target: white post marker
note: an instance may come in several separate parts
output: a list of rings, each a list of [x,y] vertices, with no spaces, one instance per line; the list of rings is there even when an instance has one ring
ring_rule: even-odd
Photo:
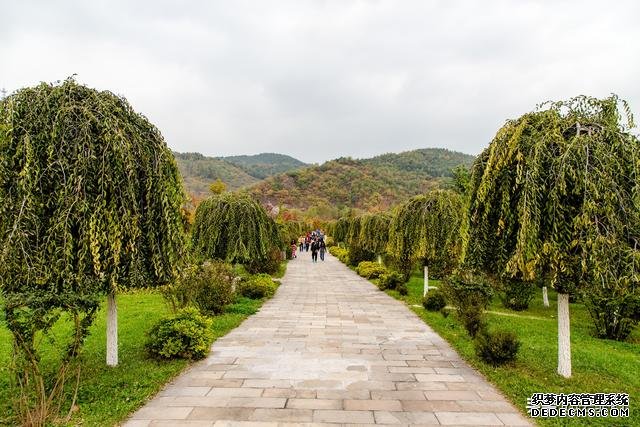
[[[377,257],[377,261],[379,265],[382,265],[382,259],[381,255],[378,255]]]
[[[106,347],[107,345],[106,354],[106,362],[107,366],[114,367],[118,365],[118,336],[117,313],[117,309],[115,292],[109,292],[107,296],[107,328]]]
[[[543,303],[544,307],[549,307],[548,293],[546,285],[545,287],[544,285],[542,289],[543,295]]]

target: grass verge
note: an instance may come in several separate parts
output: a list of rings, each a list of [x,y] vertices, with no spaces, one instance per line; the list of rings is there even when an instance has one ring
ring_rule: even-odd
[[[630,418],[609,418],[592,419],[580,418],[565,418],[535,419],[540,426],[582,426],[586,425],[609,426],[640,426],[640,332],[637,327],[627,343],[595,338],[592,334],[592,324],[588,312],[582,304],[571,304],[571,336],[573,371],[573,378],[565,379],[556,374],[557,358],[557,309],[555,292],[549,291],[550,307],[543,307],[541,291],[533,301],[527,311],[517,312],[503,308],[498,298],[494,299],[487,313],[489,327],[514,331],[522,343],[516,362],[510,365],[495,368],[479,360],[475,353],[472,341],[453,313],[446,318],[439,313],[428,312],[421,306],[423,283],[422,274],[415,274],[408,283],[408,296],[401,296],[395,291],[386,291],[389,295],[406,302],[414,312],[447,341],[471,365],[479,371],[508,397],[522,412],[526,415],[526,398],[535,393],[604,393],[611,392],[628,393],[630,397]],[[439,281],[432,280],[430,286],[440,286]]]
[[[168,313],[164,300],[157,292],[139,291],[118,295],[119,347],[119,365],[113,369],[105,366],[105,314],[104,309],[99,313],[84,347],[81,378],[77,404],[78,408],[69,425],[113,425],[124,419],[163,387],[165,383],[181,372],[188,362],[183,360],[159,361],[147,358],[144,349],[146,333],[156,321]],[[13,425],[12,400],[8,367],[11,361],[12,336],[4,324],[0,322],[0,425]],[[223,336],[260,308],[262,301],[239,297],[235,303],[229,306],[224,314],[214,317],[213,326],[215,338]],[[43,342],[43,361],[53,356],[47,352],[47,343]]]

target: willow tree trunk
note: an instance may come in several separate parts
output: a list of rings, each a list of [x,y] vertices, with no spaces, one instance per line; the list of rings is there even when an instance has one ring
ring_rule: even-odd
[[[424,269],[424,277],[423,294],[423,298],[428,293],[429,289],[429,281],[428,270],[428,266],[425,266]]]
[[[571,360],[570,337],[569,297],[570,294],[558,293],[557,297],[558,315],[558,374],[566,378],[571,377]]]
[[[117,313],[117,307],[115,294],[114,292],[110,292],[107,297],[107,310],[106,347],[106,360],[107,366],[114,367],[118,365],[118,336]]]
[[[547,287],[545,286],[543,286],[542,291],[543,299],[543,303],[544,307],[549,307],[548,292]]]

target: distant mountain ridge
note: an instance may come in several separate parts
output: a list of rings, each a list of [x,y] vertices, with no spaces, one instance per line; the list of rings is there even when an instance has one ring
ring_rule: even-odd
[[[344,210],[354,208],[366,211],[385,210],[415,195],[423,193],[430,189],[451,186],[452,168],[461,164],[469,168],[476,157],[470,155],[449,150],[428,148],[403,152],[385,154],[368,159],[341,158],[290,172],[274,175],[249,187],[248,191],[263,203],[303,211],[313,210],[312,215],[322,218],[333,218],[342,214]]]
[[[288,155],[273,153],[265,153],[249,156],[210,157],[197,153],[174,153],[188,192],[198,200],[210,194],[208,186],[217,179],[222,180],[232,192],[243,188],[264,204],[302,211],[319,218],[331,218],[339,216],[344,210],[354,208],[366,211],[384,210],[408,198],[432,189],[450,185],[451,169],[460,164],[470,167],[475,157],[470,155],[440,148],[428,148],[395,153],[388,153],[366,159],[341,158],[318,165],[309,165]]]
[[[248,174],[256,178],[261,179],[280,173],[298,169],[309,165],[297,159],[290,156],[276,153],[262,153],[255,155],[244,155],[219,157],[219,159],[229,162],[243,169]]]
[[[182,153],[174,152],[175,157],[188,193],[198,198],[206,197],[209,193],[209,187],[211,183],[218,179],[224,182],[229,190],[233,191],[254,184],[271,175],[306,166],[306,164],[290,156],[274,153],[264,153],[248,156],[211,157],[194,152]]]

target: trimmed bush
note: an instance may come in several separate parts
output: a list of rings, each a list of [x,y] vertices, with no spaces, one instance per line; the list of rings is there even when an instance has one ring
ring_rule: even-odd
[[[449,277],[442,288],[447,300],[451,302],[456,308],[458,318],[466,329],[470,337],[474,338],[478,332],[485,327],[485,323],[483,311],[487,308],[493,295],[492,289],[487,283],[468,273],[463,273]]]
[[[351,244],[348,249],[348,258],[350,265],[357,265],[364,261],[372,261],[377,257],[374,253],[367,250],[356,244]]]
[[[253,274],[265,273],[272,274],[276,273],[278,270],[282,261],[281,250],[276,247],[272,247],[268,252],[266,257],[262,259],[253,260],[246,264],[246,267],[249,272]],[[288,249],[291,251],[291,248]]]
[[[278,284],[272,280],[271,276],[265,274],[253,275],[247,279],[240,282],[237,288],[237,293],[245,297],[253,299],[260,299],[273,296],[277,290]]]
[[[349,264],[349,258],[348,251],[345,249],[338,246],[333,246],[328,248],[330,254],[334,256],[340,260],[342,262],[346,264]]]
[[[404,282],[403,275],[395,271],[391,271],[380,275],[378,281],[378,285],[381,290],[390,289],[395,289]]]
[[[633,330],[640,320],[640,292],[613,295],[607,290],[603,290],[592,288],[582,297],[594,323],[596,336],[603,338],[612,339],[620,341],[624,341]]]
[[[508,308],[517,311],[522,311],[528,309],[530,302],[534,296],[536,291],[539,288],[533,283],[509,279],[501,286],[502,290],[500,297],[505,308]]]
[[[446,307],[446,300],[442,292],[438,290],[429,291],[422,301],[422,304],[425,309],[429,311],[439,311]]]
[[[485,362],[494,366],[498,366],[515,360],[516,356],[521,344],[514,332],[501,330],[491,332],[484,330],[478,334],[474,342],[475,350],[478,357]]]
[[[233,290],[235,275],[231,266],[221,261],[215,260],[206,262],[200,266],[191,266],[183,271],[175,283],[162,288],[162,294],[174,311],[189,306],[196,306],[201,312],[217,314],[222,312],[225,306],[233,301],[234,294]]]
[[[206,357],[213,339],[212,320],[201,314],[195,307],[188,307],[180,310],[175,314],[163,318],[151,328],[148,334],[148,338],[145,347],[151,357],[162,359],[169,359],[180,358],[197,360]]]
[[[368,279],[375,279],[388,272],[388,270],[382,265],[372,261],[363,261],[358,264],[356,271],[359,275]]]
[[[400,295],[404,296],[408,295],[408,289],[406,285],[406,283],[402,283],[398,285],[397,284],[396,289]]]

